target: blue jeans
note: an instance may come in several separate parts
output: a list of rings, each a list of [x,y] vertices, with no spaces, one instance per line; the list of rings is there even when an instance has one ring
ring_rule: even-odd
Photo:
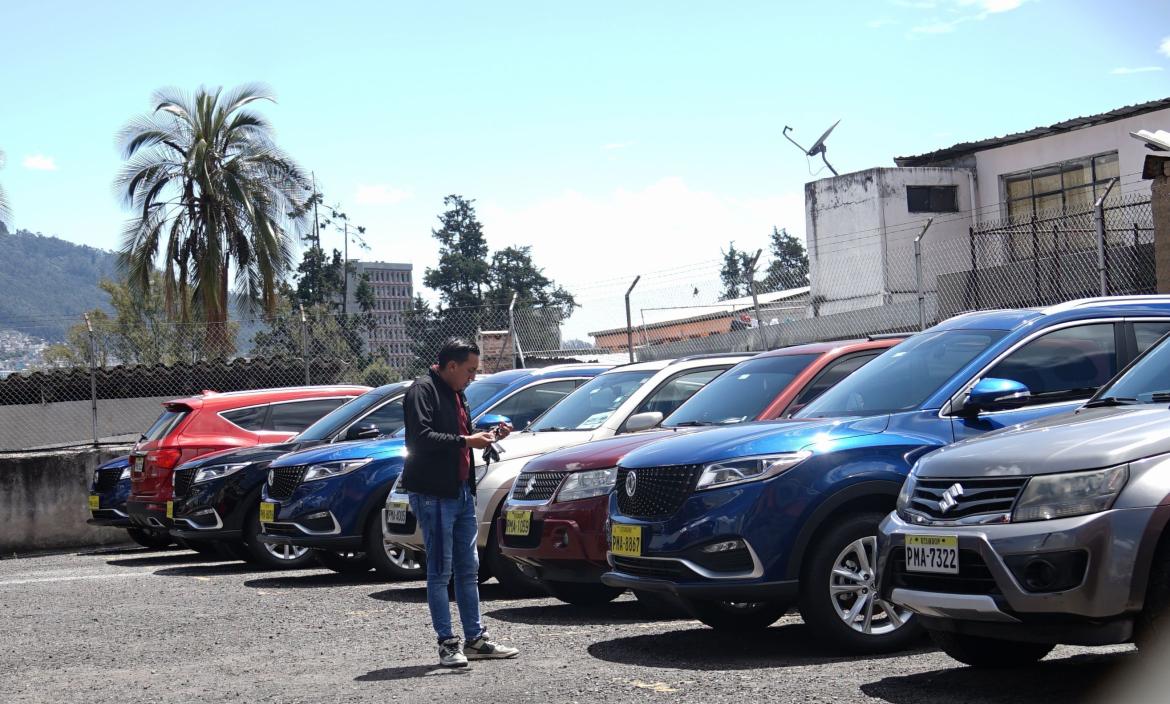
[[[480,637],[484,630],[481,623],[478,583],[477,519],[475,513],[475,498],[468,486],[464,484],[457,499],[449,499],[423,494],[410,493],[409,498],[410,505],[422,533],[426,552],[427,578],[427,599],[434,629],[440,643],[453,637],[448,592],[448,585],[454,576],[454,589],[465,641],[471,642]]]

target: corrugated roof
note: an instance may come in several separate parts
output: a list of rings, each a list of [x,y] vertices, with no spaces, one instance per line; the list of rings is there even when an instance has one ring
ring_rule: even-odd
[[[643,309],[633,322],[635,328],[653,328],[719,317],[750,309],[755,305],[751,296],[722,301],[711,305],[668,308]],[[758,297],[761,306],[808,294],[809,290],[808,286],[761,294]],[[588,333],[592,336],[596,336],[624,332],[625,326]]]
[[[1045,137],[1131,117],[1163,109],[1170,108],[1170,97],[1158,100],[1128,106],[1098,114],[1070,119],[1047,126],[1007,135],[977,141],[960,143],[947,148],[915,156],[895,157],[894,162],[900,167],[930,166],[989,149]]]

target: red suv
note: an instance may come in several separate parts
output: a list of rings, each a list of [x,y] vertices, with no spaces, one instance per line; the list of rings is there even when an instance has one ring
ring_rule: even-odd
[[[215,451],[286,441],[335,408],[369,390],[366,386],[307,386],[300,387],[221,393],[205,391],[202,395],[165,402],[164,411],[147,432],[142,435],[130,456],[131,494],[125,506],[133,525],[165,533],[172,525],[173,469],[184,462]]]
[[[630,451],[687,429],[788,417],[835,384],[900,341],[900,337],[874,340],[808,344],[769,351],[741,362],[704,386],[660,424],[660,431],[618,436],[546,454],[528,462],[515,482],[496,526],[502,554],[518,563],[523,572],[540,580],[553,596],[572,604],[595,604],[610,601],[623,591],[601,584],[600,575],[609,569],[607,559],[608,542],[605,533],[610,491],[615,483],[617,462]],[[638,594],[639,599],[650,599],[653,595]],[[651,600],[654,607],[662,607],[659,601]]]

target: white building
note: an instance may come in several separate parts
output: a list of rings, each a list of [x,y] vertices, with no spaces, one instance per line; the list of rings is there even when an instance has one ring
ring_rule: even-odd
[[[924,288],[936,291],[937,276],[972,269],[972,229],[986,228],[990,222],[1011,220],[1017,223],[1089,210],[1111,179],[1119,179],[1107,202],[1135,193],[1149,193],[1149,182],[1141,180],[1144,157],[1149,151],[1129,133],[1140,130],[1170,129],[1170,97],[1000,137],[964,143],[922,155],[894,158],[896,167],[871,169],[808,183],[805,188],[806,227],[813,306],[821,316],[912,301],[917,297],[913,243],[931,217],[933,221],[923,240]]]
[[[369,337],[370,350],[380,353],[392,366],[405,367],[413,358],[413,352],[405,324],[405,314],[410,309],[413,296],[412,263],[365,262],[351,259],[352,272],[349,287],[348,310],[352,313],[360,310],[355,297],[358,284],[364,275],[368,276],[374,295],[374,307],[372,311],[377,324]]]

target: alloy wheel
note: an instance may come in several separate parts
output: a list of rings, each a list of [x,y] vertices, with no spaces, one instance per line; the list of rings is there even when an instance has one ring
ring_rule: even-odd
[[[307,552],[309,548],[284,544],[285,545],[276,545],[267,543],[263,543],[265,550],[276,559],[282,561],[290,561],[298,559],[304,556]]]
[[[866,635],[882,635],[891,633],[904,625],[912,613],[880,598],[877,587],[878,578],[876,567],[877,544],[876,537],[870,536],[855,541],[846,546],[836,558],[830,580],[830,597],[836,614],[853,630]]]
[[[421,569],[421,564],[417,558],[417,554],[415,551],[406,549],[396,545],[392,545],[388,543],[384,543],[384,547],[388,560],[396,566],[404,570],[417,570]]]

